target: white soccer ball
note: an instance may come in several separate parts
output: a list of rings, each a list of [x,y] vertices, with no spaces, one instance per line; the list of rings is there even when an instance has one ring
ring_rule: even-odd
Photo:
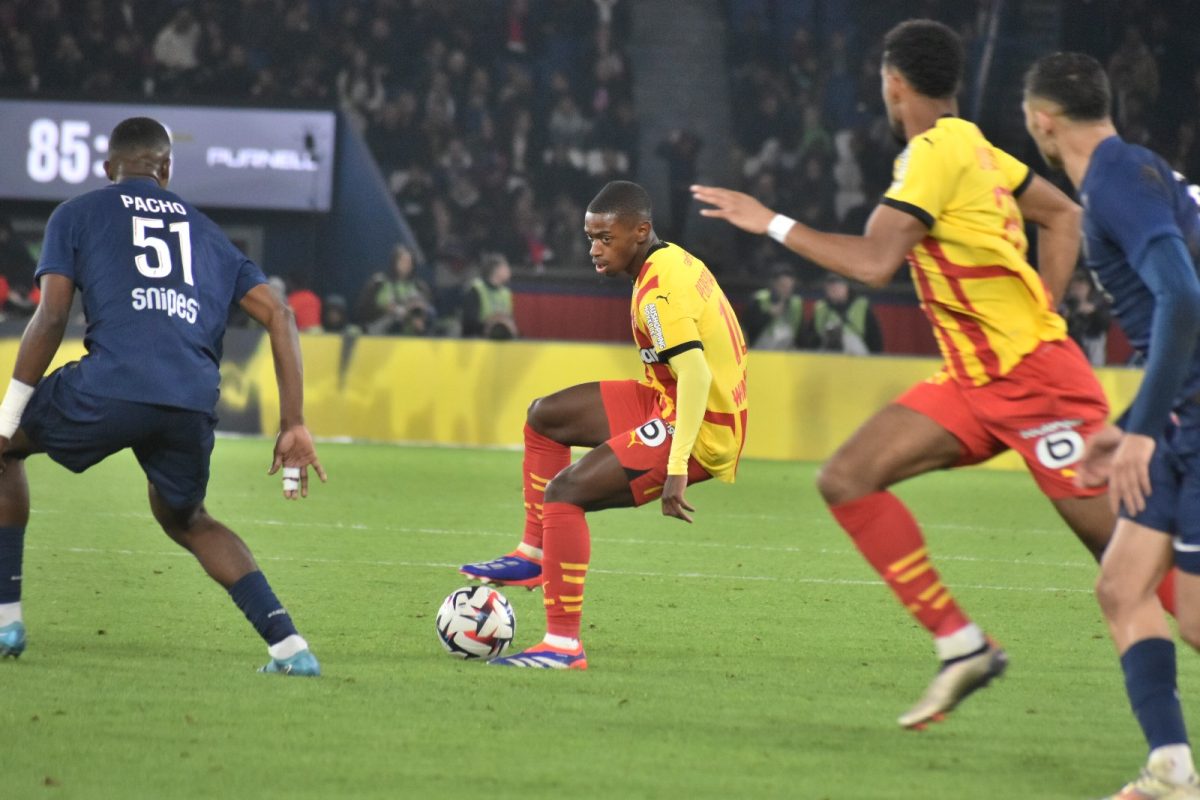
[[[493,658],[505,653],[514,638],[516,625],[515,612],[508,600],[497,590],[486,585],[458,588],[444,600],[437,614],[436,627],[439,640],[451,656],[464,659]]]

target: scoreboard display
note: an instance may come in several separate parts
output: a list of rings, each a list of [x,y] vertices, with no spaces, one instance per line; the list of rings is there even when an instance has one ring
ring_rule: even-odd
[[[141,115],[155,118],[167,128],[172,138],[172,175],[170,188],[199,207],[323,212],[330,210],[337,119],[332,111],[122,104],[25,100],[0,100],[0,141],[7,142],[16,156],[0,160],[0,199],[60,201],[108,184],[102,165],[107,156],[109,132],[123,119]]]

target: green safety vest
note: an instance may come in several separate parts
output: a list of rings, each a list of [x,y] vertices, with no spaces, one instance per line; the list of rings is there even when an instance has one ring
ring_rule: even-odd
[[[506,286],[502,287],[493,287],[481,278],[477,278],[472,281],[471,287],[476,290],[480,299],[480,321],[486,320],[496,314],[501,313],[511,316],[513,309],[512,290]]]
[[[793,295],[790,299],[784,317],[794,331],[801,322],[803,314],[803,301],[799,296]],[[755,293],[754,298],[763,312],[768,312],[772,304],[769,289],[762,289]]]
[[[830,324],[834,322],[842,323],[865,342],[866,338],[866,324],[869,302],[867,298],[860,296],[851,301],[844,315],[834,310],[826,300],[818,300],[814,305],[814,327],[818,337],[823,337]]]
[[[414,298],[425,298],[415,280],[393,280],[389,279],[379,289],[376,296],[376,306],[381,309],[393,302],[399,305],[404,305]]]
[[[803,317],[803,299],[794,294],[789,300],[784,314],[767,325],[752,344],[757,347],[763,347],[771,349],[789,349],[795,346],[795,337]],[[753,298],[764,313],[769,313],[771,305],[771,294],[769,289],[762,289],[755,293]]]

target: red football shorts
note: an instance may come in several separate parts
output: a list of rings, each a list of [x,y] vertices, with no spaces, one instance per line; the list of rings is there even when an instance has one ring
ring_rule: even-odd
[[[600,382],[602,398],[612,437],[606,441],[628,476],[635,507],[659,499],[666,479],[668,459],[673,439],[672,430],[661,417],[657,391],[634,380]],[[692,457],[688,459],[688,485],[710,479],[711,475]]]
[[[1082,455],[1085,438],[1104,427],[1109,414],[1106,398],[1083,354],[1073,340],[1043,343],[1004,377],[978,387],[963,387],[951,379],[945,370],[910,389],[895,401],[934,420],[960,440],[964,452],[957,466],[980,463],[1010,448],[1021,454],[1039,487],[1051,499],[1094,496],[1104,493],[1105,487],[1086,489],[1075,486],[1073,467]]]

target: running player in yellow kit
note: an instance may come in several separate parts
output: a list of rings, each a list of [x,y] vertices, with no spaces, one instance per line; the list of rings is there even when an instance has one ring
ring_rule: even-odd
[[[580,384],[532,402],[525,427],[524,487],[527,526],[516,551],[495,560],[463,565],[462,574],[496,585],[543,586],[548,632],[543,642],[519,654],[493,660],[491,664],[550,669],[585,669],[588,662],[579,638],[584,583],[590,556],[590,538],[584,515],[586,511],[643,505],[661,497],[662,513],[691,523],[694,509],[685,498],[686,485],[713,478],[733,482],[747,427],[746,350],[740,324],[708,267],[679,246],[658,240],[653,230],[649,195],[636,183],[617,181],[607,184],[588,206],[584,226],[596,272],[612,277],[624,274],[634,282],[631,316],[634,339],[645,367],[645,379]],[[570,446],[595,448],[571,465]]]
[[[832,271],[874,285],[886,285],[905,259],[945,360],[942,370],[875,414],[824,465],[817,483],[830,511],[903,605],[933,636],[941,667],[923,697],[897,721],[914,729],[938,719],[1006,669],[1007,655],[963,612],[933,567],[920,528],[904,504],[887,489],[896,483],[930,471],[980,462],[1010,448],[1021,454],[1040,489],[1089,550],[1098,557],[1110,537],[1114,518],[1100,487],[1080,488],[1073,480],[1086,437],[1102,429],[1108,413],[1106,400],[1082,353],[1067,336],[1064,321],[1055,313],[1052,297],[1061,297],[1078,256],[1080,209],[1063,194],[986,139],[975,125],[957,117],[956,95],[962,79],[964,56],[960,38],[946,26],[930,20],[907,20],[885,36],[881,81],[891,129],[907,147],[896,160],[893,182],[860,237],[819,232],[777,214],[745,194],[709,187],[692,187],[695,197],[712,206],[701,214],[722,218],[748,231],[769,234],[794,251]],[[1024,219],[1039,225],[1040,276],[1028,263]]]

